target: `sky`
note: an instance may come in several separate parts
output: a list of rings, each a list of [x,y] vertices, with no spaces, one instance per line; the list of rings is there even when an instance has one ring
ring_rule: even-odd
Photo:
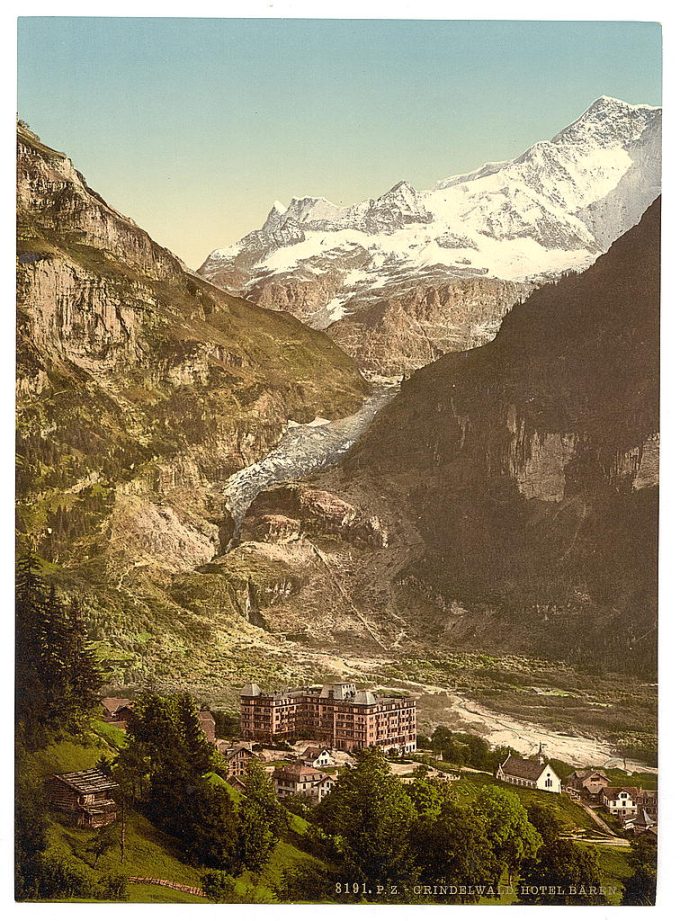
[[[550,22],[20,17],[19,22],[18,113],[47,144],[67,153],[93,189],[196,269],[213,249],[229,244],[263,223],[275,199],[287,204],[293,196],[322,195],[341,206],[379,195],[403,178],[422,190],[448,175],[469,171],[485,162],[515,157],[537,140],[548,138],[577,118],[599,95],[661,105],[661,29],[654,23],[614,22]]]

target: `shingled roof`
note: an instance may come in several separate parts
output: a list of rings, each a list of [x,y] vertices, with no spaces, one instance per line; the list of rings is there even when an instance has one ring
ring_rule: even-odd
[[[509,754],[501,766],[503,774],[523,779],[535,781],[538,780],[546,766],[543,762],[535,760],[529,760],[514,756]]]
[[[284,780],[292,780],[296,782],[309,781],[315,781],[324,778],[326,775],[300,762],[296,762],[279,766],[277,766],[273,774],[273,778]]]
[[[111,791],[118,788],[118,784],[104,774],[96,768],[86,770],[71,772],[55,775],[55,778],[68,785],[82,795],[86,795]]]
[[[104,708],[110,712],[114,713],[123,708],[134,708],[134,703],[131,699],[123,698],[108,697],[101,699],[101,703]]]
[[[615,787],[607,786],[602,788],[601,794],[610,800],[615,799],[622,793],[629,795],[633,799],[638,796],[640,792],[638,788],[634,786],[621,786]]]

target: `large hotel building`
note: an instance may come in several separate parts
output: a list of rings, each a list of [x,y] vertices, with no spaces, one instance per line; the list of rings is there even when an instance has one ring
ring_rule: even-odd
[[[372,691],[357,690],[355,684],[343,683],[316,687],[289,689],[273,693],[265,693],[255,684],[248,684],[242,689],[240,699],[241,739],[270,743],[283,740],[307,738],[323,741],[330,747],[347,751],[374,746],[386,751],[394,749],[404,752],[416,751],[416,699],[408,697],[378,697]]]

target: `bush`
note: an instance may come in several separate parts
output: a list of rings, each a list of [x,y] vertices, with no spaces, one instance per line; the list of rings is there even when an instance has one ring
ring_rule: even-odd
[[[289,867],[283,870],[281,880],[275,891],[278,899],[285,903],[308,902],[316,902],[327,900],[334,891],[335,875],[328,868],[309,863],[304,865]]]
[[[43,899],[74,898],[89,898],[97,895],[91,879],[85,872],[65,859],[42,855],[37,862],[36,897]]]
[[[106,900],[119,901],[126,901],[128,896],[127,879],[124,875],[109,875],[103,877],[100,881],[100,887],[99,898]]]
[[[219,903],[229,903],[238,901],[235,897],[235,880],[233,876],[221,870],[211,870],[204,873],[202,877],[202,887],[206,895],[211,901]]]

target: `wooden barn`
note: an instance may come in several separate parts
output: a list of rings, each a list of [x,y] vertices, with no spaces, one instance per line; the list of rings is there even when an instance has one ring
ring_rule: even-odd
[[[75,825],[83,827],[96,828],[111,824],[116,821],[118,806],[112,795],[119,785],[95,768],[87,770],[54,775],[47,779],[45,786],[47,800],[53,809],[71,816]]]
[[[127,728],[127,724],[133,712],[134,704],[132,700],[125,698],[103,698],[101,702],[103,713],[103,719],[107,722],[111,723],[124,730]]]

